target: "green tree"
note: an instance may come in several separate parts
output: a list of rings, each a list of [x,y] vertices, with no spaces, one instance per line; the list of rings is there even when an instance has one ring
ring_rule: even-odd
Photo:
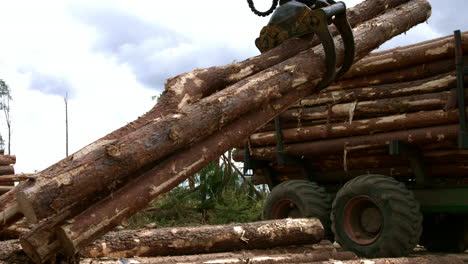
[[[12,99],[10,90],[7,84],[1,79],[0,80],[0,110],[3,110],[4,115],[6,124],[7,126],[8,139],[7,143],[8,145],[7,150],[8,148],[8,154],[11,154],[11,125],[10,106],[10,102]],[[4,146],[4,142],[2,138],[2,140]]]

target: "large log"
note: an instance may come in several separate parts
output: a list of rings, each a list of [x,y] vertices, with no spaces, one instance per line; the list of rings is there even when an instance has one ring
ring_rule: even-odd
[[[308,219],[282,219],[249,223],[224,225],[170,228],[165,228],[150,230],[134,230],[114,232],[109,233],[81,251],[80,254],[85,257],[96,258],[108,257],[117,258],[127,258],[137,256],[151,256],[184,255],[233,251],[251,249],[263,249],[289,245],[316,244],[324,238],[324,230],[319,220],[315,218]]]
[[[63,224],[60,238],[64,246],[70,251],[77,252],[85,245],[111,229],[121,221],[145,207],[149,203],[175,186],[200,169],[211,160],[217,157],[235,145],[277,114],[300,98],[312,92],[318,81],[304,83],[301,89],[292,89],[283,96],[260,109],[253,111],[215,134],[181,152],[174,155],[149,171],[129,183],[105,199],[88,208],[75,218],[68,220],[66,225]],[[430,8],[427,2],[423,0],[415,0],[374,20],[362,25],[355,31],[356,43],[358,58],[363,51],[368,52],[369,48],[365,48],[379,43],[411,26],[408,22],[416,23],[427,18]],[[342,43],[338,47],[338,54],[342,54]],[[315,55],[323,58],[323,54],[315,52]],[[365,35],[375,36],[370,40]],[[318,58],[314,57],[307,60],[309,62]],[[317,65],[314,69],[321,69]],[[209,150],[205,146],[210,146]]]
[[[379,147],[388,146],[389,142],[393,140],[398,140],[408,143],[422,145],[427,144],[431,144],[440,142],[455,141],[458,135],[459,125],[447,125],[440,126],[420,128],[408,130],[374,134],[375,135],[368,135],[313,141],[289,144],[284,147],[285,152],[295,156],[313,157],[326,154],[343,153],[348,149],[355,147]],[[274,160],[276,151],[275,147],[260,147],[251,149],[251,154],[253,158],[263,160]]]
[[[455,70],[454,58],[450,59],[446,59],[435,61],[433,61],[420,65],[411,66],[406,68],[400,68],[393,71],[379,73],[372,75],[367,75],[350,79],[341,80],[332,85],[324,90],[327,92],[346,89],[376,85],[394,83],[421,79],[444,73],[450,72]]]
[[[448,36],[408,46],[400,47],[379,52],[372,53],[353,65],[353,67],[344,75],[342,79],[355,78],[358,76],[370,75],[383,72],[388,72],[414,65],[423,64],[434,61],[441,60],[445,58],[454,57],[455,47],[455,43],[453,34]],[[464,53],[468,53],[468,32],[462,32],[462,46]]]
[[[374,86],[329,92],[322,92],[311,96],[302,100],[298,106],[313,106],[344,103],[355,101],[365,101],[386,98],[398,97],[439,92],[456,87],[456,76],[452,73],[448,73],[414,81]]]
[[[338,119],[340,120],[347,119],[351,120],[370,116],[383,116],[392,114],[413,112],[427,110],[441,109],[449,105],[450,99],[454,94],[448,91],[445,92],[435,93],[392,98],[381,99],[372,101],[367,101],[347,103],[328,106],[307,107],[294,109],[289,109],[280,115],[281,119],[286,121],[303,120],[334,120]]]
[[[459,120],[459,114],[458,110],[451,110],[447,111],[441,110],[436,110],[432,111],[426,111],[381,117],[369,119],[357,120],[350,122],[335,123],[315,126],[284,129],[281,131],[284,142],[289,143],[341,137],[345,137],[401,130],[457,123]],[[276,132],[272,131],[268,132],[256,133],[250,136],[249,141],[252,146],[272,145],[276,143]]]
[[[463,260],[455,256],[423,256],[425,257],[401,258],[383,258],[379,259],[359,260],[347,260],[339,262],[341,264],[368,264],[366,263],[373,264],[464,264]],[[313,263],[310,264],[336,264],[336,261],[330,260],[329,261],[325,261]]]
[[[282,96],[294,90],[307,89],[311,92],[323,73],[324,65],[324,55],[322,49],[315,49],[300,54],[259,74],[241,81],[184,109],[178,114],[174,114],[152,122],[144,127],[105,146],[99,147],[82,158],[71,162],[63,170],[61,174],[40,174],[34,185],[20,191],[17,198],[22,212],[32,220],[41,219],[70,204],[110,186],[115,182],[155,162],[170,153],[202,137],[220,129],[230,121],[268,101]],[[430,8],[427,2],[413,1],[399,9],[385,14],[377,19],[363,24],[356,29],[356,54],[359,59],[385,40],[428,18]],[[398,11],[401,17],[411,13],[412,17],[403,23],[393,17]],[[341,59],[343,52],[342,43],[338,43],[337,55]],[[368,35],[373,35],[373,41],[369,41]],[[272,117],[264,117],[266,121]]]
[[[0,155],[0,165],[11,165],[16,163],[16,156],[12,155]]]

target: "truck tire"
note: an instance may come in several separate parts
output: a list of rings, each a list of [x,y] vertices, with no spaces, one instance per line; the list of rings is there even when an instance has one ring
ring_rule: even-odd
[[[406,188],[404,184],[391,177],[379,175],[363,175],[349,181],[339,190],[333,203],[331,216],[332,224],[332,229],[335,235],[335,239],[344,249],[352,251],[362,257],[370,258],[397,257],[408,255],[416,246],[422,231],[422,216],[419,209],[419,204],[415,199],[413,193]]]
[[[468,216],[453,214],[428,213],[424,214],[423,226],[423,230],[420,241],[420,244],[425,247],[428,251],[437,252],[448,252],[457,253],[464,252],[468,246]]]
[[[319,219],[324,227],[326,239],[332,239],[333,238],[330,226],[330,222],[331,198],[324,188],[317,185],[316,183],[304,180],[290,180],[275,186],[267,198],[264,205],[262,217],[265,220],[278,219],[291,217],[292,218],[304,218],[315,217]]]

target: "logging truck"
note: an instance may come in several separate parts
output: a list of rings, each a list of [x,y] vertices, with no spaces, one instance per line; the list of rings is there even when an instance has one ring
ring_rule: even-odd
[[[465,251],[468,246],[468,137],[466,122],[465,89],[467,69],[464,64],[463,50],[467,51],[468,33],[456,31],[455,35],[395,49],[372,54],[360,61],[340,80],[316,95],[303,99],[252,135],[242,148],[234,154],[235,160],[244,162],[244,169],[255,184],[268,184],[271,191],[264,204],[263,219],[276,219],[290,217],[316,217],[320,219],[330,240],[338,242],[344,249],[351,250],[364,257],[388,257],[408,255],[418,243],[431,251]]]

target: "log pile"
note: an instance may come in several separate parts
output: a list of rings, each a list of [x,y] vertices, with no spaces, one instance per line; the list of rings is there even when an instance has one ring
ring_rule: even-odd
[[[172,263],[246,263],[270,264],[279,263],[314,263],[318,264],[339,263],[383,263],[406,264],[416,263],[431,264],[453,264],[464,263],[458,257],[438,256],[420,256],[409,258],[402,258],[365,260],[359,259],[354,253],[343,251],[327,241],[321,241],[324,236],[324,230],[319,219],[283,219],[260,222],[214,226],[186,227],[122,231],[109,233],[80,252],[80,260],[75,258],[72,262],[84,264],[143,263],[161,264]],[[0,242],[0,263],[7,263],[28,264],[32,262],[21,253],[21,246],[17,240]]]
[[[0,197],[0,230],[25,217],[36,226],[20,240],[24,251],[38,264],[54,258],[60,252],[71,256],[114,228],[123,220],[143,209],[225,152],[237,145],[270,120],[303,97],[313,94],[325,71],[325,53],[314,39],[305,38],[285,43],[270,52],[233,66],[209,68],[178,76],[168,82],[167,92],[161,97],[172,100],[160,100],[155,108],[138,120],[89,145],[80,151],[40,172],[29,180]],[[356,60],[364,57],[371,51],[389,39],[426,20],[430,14],[430,6],[426,0],[368,0],[349,11],[355,28]],[[275,53],[292,47],[296,53],[281,57],[280,61],[268,60],[269,56],[278,59]],[[344,49],[340,38],[336,36],[338,64],[341,65]],[[224,76],[222,85],[215,80]],[[192,96],[192,92],[201,95]]]
[[[0,149],[0,195],[4,194],[12,189],[13,189],[14,183],[15,181],[11,179],[11,175],[15,174],[14,173],[14,168],[13,166],[16,162],[16,156],[10,155],[4,155],[4,151]]]
[[[373,173],[402,177],[409,177],[412,173],[407,156],[390,156],[388,150],[389,142],[393,140],[402,141],[420,147],[428,168],[429,174],[435,178],[448,176],[459,180],[468,178],[468,169],[465,165],[468,155],[468,151],[458,149],[457,142],[460,121],[456,88],[457,77],[455,71],[455,43],[453,35],[404,47],[373,53],[356,63],[344,77],[319,93],[303,99],[280,115],[281,134],[283,139],[285,152],[300,159],[313,170],[317,181],[325,183],[341,182],[362,174]],[[248,139],[252,158],[272,162],[276,161],[277,132],[273,123],[269,123]],[[280,181],[299,177],[296,171],[285,168],[273,168]],[[462,48],[464,53],[468,53],[468,32],[463,32],[462,37]],[[263,170],[256,170],[255,183],[266,183]],[[244,157],[244,150],[240,149],[234,155],[235,160],[242,161]]]

